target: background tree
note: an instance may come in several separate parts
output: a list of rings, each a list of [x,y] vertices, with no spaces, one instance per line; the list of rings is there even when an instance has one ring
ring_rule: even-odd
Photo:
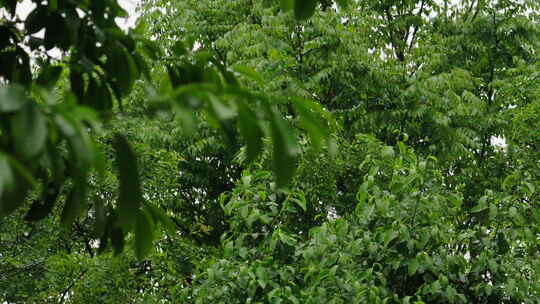
[[[299,21],[299,7],[311,11],[310,5],[290,5],[268,1],[145,1],[136,32],[164,47],[156,55],[148,73],[155,83],[139,82],[123,104],[123,111],[112,116],[94,138],[104,155],[102,175],[88,178],[89,192],[105,206],[115,206],[124,175],[115,173],[120,161],[114,154],[118,131],[124,135],[137,158],[144,209],[166,229],[152,230],[156,243],[135,245],[135,255],[129,252],[119,258],[98,248],[107,241],[137,244],[137,235],[123,238],[98,232],[100,213],[95,207],[84,213],[70,226],[59,232],[53,218],[31,224],[21,220],[30,205],[17,209],[2,225],[1,240],[13,245],[2,252],[1,276],[2,296],[12,302],[75,302],[91,299],[96,302],[284,303],[539,303],[538,271],[539,171],[538,154],[538,5],[534,2],[491,1],[451,2],[413,1],[351,1],[346,8],[320,3],[311,19]],[[297,162],[296,174],[287,188],[280,188],[271,171],[293,159]],[[241,119],[250,116],[259,118],[262,134],[271,134],[254,146]],[[271,128],[281,128],[283,120],[299,137],[297,144]],[[261,112],[241,112],[243,102],[262,107]],[[285,148],[295,152],[295,158],[278,156]],[[230,126],[238,124],[242,138],[236,137]],[[62,217],[62,209],[55,205],[52,217]],[[331,111],[336,121],[320,122]],[[320,125],[336,131],[331,137]],[[227,82],[230,75],[242,86]],[[205,109],[197,112],[188,111],[192,106]],[[149,254],[141,261],[141,251]]]

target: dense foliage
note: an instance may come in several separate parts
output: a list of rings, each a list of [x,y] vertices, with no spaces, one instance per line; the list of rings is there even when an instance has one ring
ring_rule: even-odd
[[[539,4],[535,1],[488,0],[484,1],[336,1],[213,0],[142,0],[136,28],[126,35],[110,19],[119,14],[113,2],[108,2],[109,22],[89,2],[49,1],[49,6],[39,5],[21,33],[15,17],[0,24],[14,34],[0,48],[0,59],[13,52],[28,59],[12,61],[25,66],[0,71],[6,85],[0,87],[0,221],[0,299],[12,303],[540,303],[540,45]],[[40,27],[29,21],[45,9],[45,20],[79,7],[87,13],[79,26],[110,27],[94,58],[84,53],[83,36],[76,40],[47,38],[47,21]],[[45,26],[44,50],[57,46],[65,52],[64,57],[37,59],[34,74],[24,43]],[[135,68],[124,74],[130,57],[112,54],[125,50],[132,55]],[[111,47],[106,44],[132,40],[135,46]],[[93,60],[92,71],[82,70],[83,58]],[[82,74],[82,95],[77,92],[77,72]],[[100,108],[95,100],[111,100]],[[9,9],[16,1],[1,1]],[[12,71],[29,70],[25,77]],[[124,244],[131,244],[134,249],[122,251]],[[101,89],[111,96],[95,95]],[[110,241],[115,252],[106,251]]]

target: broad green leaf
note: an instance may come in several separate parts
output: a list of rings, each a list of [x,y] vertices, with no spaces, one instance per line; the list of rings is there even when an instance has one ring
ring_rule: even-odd
[[[475,213],[477,213],[487,209],[488,207],[487,201],[487,197],[486,196],[482,196],[478,202],[478,204],[473,207],[470,211],[470,212]]]
[[[48,11],[46,7],[44,6],[38,6],[28,15],[25,21],[25,29],[29,34],[33,34],[39,31],[46,26],[47,22],[48,15]]]
[[[24,203],[29,190],[37,186],[37,182],[27,168],[21,164],[18,160],[7,154],[5,154],[0,151],[0,215],[7,215],[13,212]]]
[[[318,3],[318,0],[294,0],[294,13],[296,18],[300,20],[304,20],[307,19],[313,15],[315,11],[315,9]]]
[[[87,193],[86,188],[85,181],[79,181],[75,183],[68,196],[62,212],[61,218],[61,222],[64,226],[69,227],[79,217],[86,206]]]
[[[281,116],[277,110],[273,109],[271,110],[271,129],[273,144],[273,152],[274,172],[276,176],[276,184],[278,188],[282,188],[289,184],[294,174],[297,165],[296,163],[298,155],[300,151],[298,144],[294,135],[294,130]]]
[[[300,199],[294,198],[289,198],[289,200],[290,200],[296,204],[305,212],[307,211],[307,203],[305,199],[305,198]]]
[[[13,112],[18,110],[24,106],[27,102],[26,94],[23,87],[16,84],[5,86],[0,86],[0,112]]]
[[[341,8],[345,8],[345,10],[348,6],[349,1],[352,1],[350,0],[336,0],[336,1]]]
[[[55,85],[59,78],[63,70],[61,66],[48,66],[43,68],[41,72],[36,81],[38,84],[47,88],[51,88],[54,84]]]
[[[41,197],[35,200],[31,206],[29,210],[25,216],[25,220],[30,221],[37,221],[42,219],[49,215],[53,208],[57,200],[60,193],[60,187],[54,183],[50,183],[44,186]]]
[[[49,9],[54,12],[55,11],[58,9],[58,0],[49,0],[48,3]]]
[[[44,41],[44,46],[47,51],[55,47],[58,47],[63,50],[67,50],[70,44],[69,37],[65,32],[66,22],[64,18],[57,13],[52,13],[48,16],[45,30]]]
[[[103,200],[97,196],[94,199],[94,219],[95,217],[93,235],[95,237],[99,237],[103,235],[107,226],[107,221],[105,204]]]
[[[151,216],[143,208],[138,211],[135,229],[135,242],[134,246],[135,252],[137,259],[142,260],[151,250],[153,246],[153,240],[154,224]]]
[[[142,195],[137,162],[135,154],[125,137],[120,134],[115,134],[113,144],[116,154],[116,160],[118,168],[120,185],[119,189],[118,210],[118,216],[120,224],[127,230],[129,230],[135,222],[139,211],[138,211],[143,201]]]
[[[30,158],[40,153],[44,148],[47,136],[47,121],[43,113],[38,108],[37,104],[28,104],[14,115],[11,120],[11,124],[13,135],[15,139],[15,151],[24,158]]]
[[[252,110],[248,108],[244,101],[239,101],[239,117],[238,121],[240,132],[246,141],[246,145],[247,147],[246,151],[247,161],[250,162],[254,160],[261,152],[263,148],[263,138],[264,134],[258,120],[256,114]]]
[[[264,80],[260,74],[256,71],[253,69],[249,67],[240,65],[236,65],[231,68],[233,71],[245,77],[246,78],[256,82],[256,83],[260,85],[264,84]]]
[[[138,75],[137,65],[131,55],[121,43],[115,43],[110,46],[110,49],[108,55],[106,68],[114,80],[114,84],[113,88],[120,96],[124,96],[129,93]]]
[[[320,105],[310,100],[297,98],[293,98],[293,107],[298,112],[300,124],[303,128],[307,130],[314,146],[317,149],[321,147],[322,141],[328,137],[330,133],[329,125],[326,120],[328,119],[329,115]]]
[[[157,206],[153,205],[155,204],[146,203],[145,206],[152,216],[154,223],[161,223],[163,226],[171,235],[176,233],[177,229],[176,225],[175,224],[171,218],[162,210]]]
[[[288,12],[286,11],[291,11],[294,7],[294,1],[296,0],[280,0],[280,5],[282,10]]]
[[[411,276],[417,273],[418,270],[420,266],[420,264],[417,258],[413,258],[408,264],[408,274]]]
[[[0,200],[4,205],[4,202],[2,198],[3,193],[10,191],[14,188],[15,178],[14,178],[12,170],[7,157],[2,153],[0,153]],[[2,208],[0,208],[0,212]]]
[[[83,74],[79,72],[74,70],[70,70],[70,82],[71,90],[79,100],[83,98],[84,92],[84,88],[85,84],[84,83]]]
[[[110,237],[111,243],[113,247],[115,256],[116,255],[121,254],[123,250],[125,245],[124,237],[124,233],[122,229],[121,228],[116,226],[112,226],[110,229]]]

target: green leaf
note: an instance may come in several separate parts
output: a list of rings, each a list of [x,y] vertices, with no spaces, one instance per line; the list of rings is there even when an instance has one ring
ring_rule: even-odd
[[[94,237],[98,237],[102,236],[105,232],[107,221],[105,205],[103,200],[97,196],[94,199],[94,217],[95,219],[93,227],[94,227],[93,233],[92,233]]]
[[[478,204],[473,207],[470,211],[472,213],[477,213],[487,209],[488,207],[487,202],[487,198],[486,196],[482,196],[478,202]]]
[[[47,8],[43,6],[38,6],[28,15],[25,21],[25,30],[26,30],[28,34],[33,34],[41,30],[47,24],[48,12]]]
[[[290,198],[289,198],[292,202],[296,203],[305,213],[307,210],[307,203],[304,196],[302,199]]]
[[[292,10],[294,7],[294,0],[280,0],[280,5],[282,10],[287,12]]]
[[[408,265],[408,273],[410,276],[416,274],[420,266],[420,264],[417,258],[415,258],[411,260]]]
[[[66,200],[61,217],[61,222],[65,227],[69,227],[80,215],[86,206],[86,194],[87,194],[85,181],[77,181],[74,185],[69,194]]]
[[[317,0],[294,0],[294,13],[296,18],[300,20],[304,20],[307,19],[313,15],[318,2]]]
[[[127,230],[135,223],[138,213],[138,211],[143,201],[140,182],[137,162],[135,154],[124,136],[117,133],[114,137],[113,146],[116,152],[116,159],[118,167],[120,184],[119,188],[118,215],[120,224]]]
[[[11,15],[14,16],[15,14],[18,1],[19,0],[4,0],[5,6],[8,10]]]
[[[239,118],[238,122],[241,135],[245,138],[247,147],[247,161],[250,162],[254,160],[261,152],[263,148],[263,138],[264,134],[257,118],[256,114],[242,101],[238,103],[239,105]]]
[[[111,243],[113,247],[114,251],[115,256],[116,255],[120,254],[123,250],[125,245],[124,238],[124,233],[120,227],[114,226],[113,226],[110,231],[110,235]]]
[[[108,73],[114,78],[114,87],[121,97],[127,95],[130,91],[138,75],[138,69],[135,61],[123,45],[119,43],[111,44],[108,56],[106,69],[107,68]]]
[[[38,108],[36,104],[27,104],[24,108],[17,112],[11,119],[11,126],[15,143],[15,151],[24,158],[30,158],[40,153],[44,148],[47,136],[47,121],[44,115]]]
[[[79,72],[71,69],[70,74],[70,82],[71,90],[79,100],[81,100],[84,94],[84,81],[82,73]]]
[[[24,88],[22,86],[15,84],[5,86],[0,86],[0,112],[13,112],[18,110],[24,106],[28,102],[26,97]]]
[[[271,109],[271,130],[273,142],[273,150],[274,172],[276,176],[276,184],[279,189],[289,184],[294,174],[297,165],[296,163],[298,155],[300,151],[298,144],[294,135],[294,131],[288,123],[284,120],[276,109]]]
[[[135,230],[135,242],[134,246],[135,252],[137,259],[142,260],[150,252],[153,247],[153,238],[154,224],[152,219],[150,215],[143,209],[138,211]]]
[[[13,174],[12,170],[7,157],[2,153],[0,153],[0,198],[2,198],[2,194],[6,192],[10,191],[14,188],[15,178]],[[3,206],[3,200],[0,200],[2,203]],[[1,210],[3,208],[0,208],[0,212]]]
[[[46,26],[44,38],[44,46],[47,51],[55,47],[58,47],[63,50],[67,50],[70,44],[69,35],[66,35],[65,29],[67,28],[65,19],[61,15],[57,13],[53,13],[52,15],[48,16]]]
[[[49,9],[52,11],[56,11],[58,8],[58,0],[49,0],[48,3]]]
[[[36,182],[25,167],[24,167],[16,160],[6,155],[4,157],[0,152],[0,169],[2,169],[0,177],[0,215],[9,215],[23,204],[28,193],[31,188],[36,186]]]
[[[381,151],[381,156],[384,158],[393,158],[395,154],[394,149],[390,146],[384,146]]]
[[[328,138],[330,134],[330,129],[325,119],[329,118],[329,113],[319,104],[311,100],[298,98],[294,98],[293,103],[294,109],[298,112],[300,124],[303,128],[307,130],[309,134],[313,144],[316,149],[320,148],[323,140]]]
[[[177,228],[175,224],[171,218],[162,210],[158,207],[152,204],[146,202],[145,206],[152,216],[153,219],[155,223],[161,223],[166,230],[172,235],[176,234]]]
[[[57,200],[60,193],[60,186],[54,183],[50,183],[47,185],[45,185],[42,193],[41,198],[35,200],[31,206],[25,217],[25,220],[30,221],[38,221],[46,217],[51,212],[53,207]]]
[[[336,1],[340,7],[345,9],[349,6],[348,5],[349,0],[336,0]]]
[[[62,72],[63,68],[60,66],[45,66],[41,71],[36,81],[39,85],[43,86],[50,89],[53,85],[55,85],[59,78]]]
[[[497,245],[499,254],[505,255],[510,249],[510,246],[508,242],[505,237],[504,233],[500,232],[497,235]]]
[[[251,68],[246,66],[236,65],[238,66],[233,66],[231,69],[235,72],[243,76],[248,79],[255,81],[256,83],[260,85],[264,84],[264,80],[260,74],[258,72]]]

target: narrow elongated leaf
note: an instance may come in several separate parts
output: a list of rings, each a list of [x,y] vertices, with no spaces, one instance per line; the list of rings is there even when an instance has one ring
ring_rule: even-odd
[[[281,117],[277,110],[273,109],[271,113],[271,130],[273,142],[273,151],[274,171],[276,178],[276,184],[279,189],[287,185],[292,179],[297,165],[296,163],[297,157],[300,151],[298,144],[294,135],[294,131],[290,125]]]
[[[60,192],[60,186],[54,183],[50,183],[44,187],[43,192],[40,198],[34,201],[26,215],[24,220],[31,221],[36,221],[40,220],[44,218],[51,212],[53,207],[57,200]]]
[[[24,87],[15,84],[15,85],[4,86],[0,86],[0,112],[11,112],[16,111],[23,107],[27,103],[27,99],[25,95]]]
[[[280,5],[282,10],[285,11],[291,11],[294,7],[294,0],[280,0]]]
[[[102,199],[96,196],[94,199],[94,213],[95,211],[94,218],[95,218],[94,225],[93,235],[96,237],[100,237],[100,236],[104,235],[107,223],[107,219],[106,214],[105,205]]]
[[[135,253],[138,259],[141,260],[151,251],[153,244],[153,238],[154,224],[151,216],[144,209],[140,209],[137,215],[137,218],[135,230]]]
[[[12,117],[11,124],[13,135],[15,139],[15,151],[21,156],[25,158],[30,158],[40,153],[44,147],[47,134],[47,122],[45,117],[35,104],[27,104],[22,110],[18,112]]]
[[[325,120],[330,116],[320,105],[312,101],[305,99],[297,98],[293,100],[293,106],[299,116],[300,125],[307,130],[315,148],[320,148],[322,141],[327,138],[330,134],[329,124]]]
[[[110,237],[111,243],[113,247],[115,256],[116,255],[121,254],[123,250],[125,245],[124,237],[124,233],[120,227],[112,226],[111,230],[110,231]]]
[[[318,2],[317,0],[294,0],[294,13],[296,18],[300,20],[304,20],[307,19],[312,16],[315,10],[316,6]]]
[[[62,72],[62,67],[60,66],[46,66],[48,67],[44,67],[37,79],[37,83],[42,86],[49,88],[51,88],[58,80]]]
[[[247,161],[250,162],[254,160],[261,152],[263,148],[263,141],[262,141],[264,134],[261,127],[258,122],[256,114],[241,100],[239,103],[239,118],[238,122],[241,135],[245,138],[247,146]]]
[[[86,185],[82,182],[76,182],[70,192],[66,200],[61,217],[61,222],[63,226],[69,227],[73,223],[74,223],[86,206]]]
[[[109,51],[106,68],[111,75],[115,79],[114,83],[114,87],[121,97],[129,93],[138,75],[138,69],[135,61],[123,45],[119,43],[114,43]]]
[[[348,5],[349,0],[336,0],[336,1],[340,7],[345,9],[349,6]]]
[[[1,153],[0,154],[0,201],[1,199],[2,203],[0,206],[0,211],[1,211],[3,203],[3,201],[2,197],[3,193],[10,191],[13,189],[15,180],[14,179],[13,173],[9,163],[8,158]]]
[[[29,35],[37,32],[41,30],[46,25],[48,12],[46,7],[42,6],[38,6],[29,14],[25,21],[25,29]]]
[[[119,173],[120,184],[118,206],[118,215],[120,224],[127,230],[135,223],[138,212],[143,200],[142,198],[141,185],[139,178],[138,168],[135,154],[125,137],[119,134],[115,134],[113,146],[116,152],[116,157]]]
[[[13,212],[24,203],[24,201],[30,189],[37,186],[37,182],[29,171],[17,160],[11,156],[0,152],[0,215],[8,215]]]
[[[264,82],[264,80],[260,74],[256,71],[251,68],[246,66],[241,66],[240,65],[232,67],[232,70],[243,76],[248,79],[255,81],[257,84],[262,85]]]
[[[151,215],[155,224],[160,223],[170,234],[172,234],[176,233],[177,229],[177,228],[172,219],[162,210],[158,207],[152,204],[146,203],[145,205],[146,209]]]

